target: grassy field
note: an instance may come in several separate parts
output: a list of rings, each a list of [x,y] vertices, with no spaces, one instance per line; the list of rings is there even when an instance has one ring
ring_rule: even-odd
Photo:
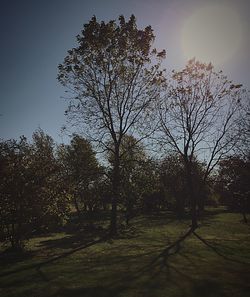
[[[24,256],[20,257],[4,253],[1,254],[0,287],[0,297],[16,297],[63,296],[78,297],[82,296],[105,297],[121,296],[126,297],[156,297],[219,297],[223,296],[238,297],[250,297],[250,225],[242,224],[240,215],[214,209],[208,211],[196,233],[189,236],[175,249],[170,250],[168,256],[163,251],[189,229],[189,220],[177,221],[171,213],[163,213],[147,216],[141,216],[134,219],[129,230],[125,230],[121,236],[114,240],[98,240],[104,235],[102,231],[95,232],[95,236],[90,236],[87,232],[50,234],[50,236],[33,238],[28,244],[28,251]]]

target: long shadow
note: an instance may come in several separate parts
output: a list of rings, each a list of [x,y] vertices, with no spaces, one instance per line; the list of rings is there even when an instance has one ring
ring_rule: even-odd
[[[59,294],[64,297],[78,296],[85,297],[83,296],[90,297],[107,297],[118,296],[122,291],[126,290],[126,287],[121,286],[113,288],[98,286],[94,286],[96,287],[90,287],[70,288],[66,288],[59,290],[60,291],[55,294],[56,297]]]
[[[212,250],[218,255],[225,259],[226,260],[233,262],[234,262],[245,265],[250,265],[250,263],[241,261],[230,257],[226,255],[220,251],[214,246],[212,245],[207,241],[199,235],[194,231],[193,230],[194,237],[195,235],[197,239],[198,239],[204,244]]]
[[[109,231],[105,229],[100,226],[96,225],[87,224],[79,226],[73,225],[71,223],[70,227],[65,229],[66,236],[62,238],[44,240],[40,242],[40,247],[44,249],[51,249],[55,248],[66,249],[71,249],[72,247],[76,248],[91,240],[91,239],[103,236],[104,232],[106,235]],[[132,225],[127,225],[121,224],[119,227],[119,234],[114,239],[129,239],[134,238],[144,233],[140,227],[145,225],[145,220],[142,222],[136,223],[136,228]],[[164,224],[168,224],[173,222],[177,219],[172,218],[167,220],[161,213],[157,218],[151,217],[155,219],[150,219],[149,226],[155,226]],[[159,222],[159,218],[163,218],[165,222]]]
[[[155,263],[158,259],[162,258],[164,261],[165,262],[167,261],[168,257],[177,253],[178,253],[181,247],[181,243],[188,237],[193,233],[193,229],[191,228],[185,232],[184,235],[181,236],[175,241],[164,249],[157,257],[153,259],[149,265],[151,265]]]
[[[194,236],[217,254],[222,257],[226,260],[239,263],[241,264],[250,265],[250,263],[248,263],[231,258],[224,254],[215,247],[209,243],[203,238],[199,235],[191,227],[182,235],[175,241],[162,250],[159,254],[150,261],[150,263],[144,266],[128,276],[128,277],[119,280],[119,284],[122,281],[129,282],[129,281],[139,277],[147,271],[158,266],[160,272],[164,266],[174,270],[178,273],[182,274],[183,277],[190,277],[179,271],[168,262],[169,257],[176,254],[181,250],[182,244],[190,235],[194,234]],[[76,252],[84,249],[99,243],[104,242],[110,239],[106,234],[102,237],[96,240],[93,240],[86,243],[82,243],[82,238],[80,233],[68,238],[51,240],[45,241],[42,244],[46,246],[54,247],[67,248],[75,242],[78,246],[66,252],[48,259],[48,260],[25,267],[10,271],[0,274],[0,278],[6,276],[32,269],[36,269],[39,274],[44,281],[49,281],[46,277],[41,270],[41,268],[48,264],[52,263],[58,260],[66,257]],[[101,289],[99,293],[99,287],[93,289],[93,296],[106,296],[101,294]],[[92,289],[88,288],[82,288],[82,296],[89,293],[92,294],[92,291],[87,291]],[[74,291],[67,291],[64,296],[69,296]],[[97,294],[94,294],[95,290]],[[108,290],[107,293],[108,296]]]
[[[94,245],[108,240],[111,244],[113,239],[111,239],[107,231],[101,228],[92,228],[91,229],[89,225],[87,230],[85,227],[82,231],[75,232],[75,228],[66,230],[67,236],[62,238],[45,240],[40,243],[39,247],[42,248],[39,250],[52,250],[57,248],[62,249],[69,250],[65,252],[58,255],[53,256],[48,260],[37,263],[5,272],[4,273],[0,273],[0,277],[3,277],[32,269],[36,269],[42,278],[46,281],[46,277],[43,274],[41,270],[43,266],[51,263],[60,259],[68,256],[76,252],[84,249]],[[0,263],[7,265],[28,259],[32,258],[35,253],[27,253],[29,252],[17,254],[3,253],[0,256],[5,260]],[[124,230],[118,235],[116,239],[127,239],[132,238],[137,236],[140,232],[138,228],[134,229],[129,228]],[[100,238],[94,241],[93,238]]]
[[[245,262],[235,259],[232,258],[227,255],[226,255],[221,252],[215,247],[209,243],[195,232],[196,231],[191,228],[188,230],[181,236],[175,241],[160,252],[156,257],[151,260],[149,264],[146,265],[136,272],[131,278],[138,277],[147,271],[157,267],[157,265],[161,272],[165,266],[169,269],[172,269],[183,276],[188,279],[190,279],[190,277],[169,264],[168,261],[169,257],[176,254],[180,252],[182,242],[184,242],[186,238],[193,234],[193,235],[205,245],[215,252],[218,255],[224,258],[225,260],[245,265],[250,265],[250,263]]]
[[[160,259],[162,259],[164,264],[166,264],[169,256],[173,255],[179,252],[181,247],[181,243],[188,237],[193,234],[196,238],[218,255],[225,259],[229,261],[234,262],[245,265],[250,265],[250,263],[241,261],[230,257],[226,255],[220,251],[214,246],[209,243],[203,238],[199,235],[191,228],[187,231],[187,232],[174,242],[167,247],[156,257],[149,263],[149,266],[151,266],[155,263]]]
[[[134,258],[137,259],[138,264],[138,257],[142,257],[144,262],[146,257],[150,256],[154,257],[148,264],[144,265],[141,267],[125,276],[123,276],[112,282],[109,285],[115,293],[119,294],[121,293],[120,289],[122,290],[125,288],[127,283],[128,287],[130,283],[150,272],[150,280],[156,278],[167,269],[167,271],[173,270],[190,281],[192,281],[192,278],[183,272],[178,270],[177,268],[168,263],[167,258],[179,252],[181,245],[182,241],[184,241],[188,236],[192,234],[192,229],[189,229],[188,231],[174,242],[164,249],[160,254],[155,257],[156,252],[153,251],[139,255],[135,255]],[[129,261],[131,259],[131,255],[127,256],[129,257],[122,258],[120,262],[125,262]],[[94,296],[106,296],[104,291],[104,295],[93,295]],[[82,288],[82,292],[84,293],[86,288]],[[110,294],[109,296],[117,296],[119,295],[114,295]],[[164,261],[157,261],[162,259]],[[91,294],[89,295],[85,295],[88,296],[92,296]],[[116,261],[116,264],[120,263]],[[147,286],[147,283],[144,284]],[[84,294],[80,296],[84,296]]]
[[[48,260],[44,261],[31,265],[17,269],[13,270],[3,273],[0,274],[0,277],[4,277],[7,276],[20,272],[26,271],[31,269],[35,269],[38,271],[44,266],[66,257],[78,251],[82,250],[99,243],[106,241],[108,238],[109,237],[105,236],[95,241],[92,241],[84,245],[82,245],[69,251],[53,257]]]
[[[62,238],[52,239],[45,240],[41,241],[39,247],[45,248],[48,249],[58,248],[63,249],[70,249],[79,247],[89,242],[94,238],[104,237],[102,235],[107,233],[107,231],[101,228],[89,229],[91,228],[88,229],[84,229],[81,231],[74,231],[76,230],[68,231],[66,232],[66,236]]]
[[[151,273],[150,279],[157,278],[159,274],[173,270],[183,278],[185,278],[189,281],[194,283],[193,288],[194,296],[202,296],[199,294],[203,293],[204,296],[211,297],[221,296],[222,292],[222,288],[218,282],[209,280],[196,281],[189,275],[178,269],[174,266],[169,263],[169,257],[173,255],[177,254],[181,251],[182,244],[189,236],[193,235],[204,244],[210,248],[220,256],[227,260],[235,262],[242,264],[250,264],[233,259],[222,253],[200,236],[191,228],[182,235],[175,241],[169,245],[164,249],[146,265],[145,265],[127,276],[119,278],[115,281],[111,282],[109,286],[105,287],[85,287],[69,289],[67,288],[63,289],[60,296],[71,296],[69,295],[78,296],[99,297],[114,296],[118,296],[126,290],[126,284],[128,284],[146,273],[150,271]],[[127,259],[121,259],[121,261],[126,261],[131,258],[131,254]],[[140,256],[149,256],[150,254],[143,254]],[[184,292],[182,296],[185,296]],[[170,275],[168,273],[168,278]]]
[[[34,252],[28,251],[22,252],[24,251],[17,251],[10,249],[8,249],[0,253],[0,262],[2,267],[12,264],[24,261],[25,260],[31,259],[34,255]]]
[[[168,263],[168,257],[169,257],[179,252],[180,248],[181,248],[181,244],[186,238],[192,234],[192,228],[189,229],[189,230],[184,233],[184,235],[180,236],[178,239],[168,246],[147,264],[133,273],[128,277],[127,277],[122,280],[128,282],[140,277],[141,276],[145,273],[154,269],[158,267],[159,269],[158,273],[160,273],[164,268],[165,267],[172,268]],[[173,270],[177,270],[176,268]],[[161,260],[163,261],[158,261]]]
[[[99,232],[94,234],[90,233],[87,237],[80,232],[68,237],[64,238],[54,239],[43,241],[41,242],[41,246],[46,246],[44,247],[50,249],[57,248],[61,248],[68,249],[76,244],[78,246],[58,255],[54,256],[47,260],[35,264],[5,272],[6,273],[0,273],[0,277],[5,277],[17,273],[33,269],[37,269],[36,270],[43,280],[49,281],[48,280],[41,270],[41,268],[48,264],[52,263],[68,256],[79,251],[102,242],[108,241],[110,244],[113,240],[108,233],[103,230],[102,233],[103,236],[99,236],[99,239],[91,241],[90,238],[96,237],[101,233]],[[114,239],[125,239],[137,236],[139,234],[135,231],[131,234],[124,232],[119,235]],[[24,255],[20,255],[20,261],[25,259]],[[89,241],[86,243],[87,238]],[[15,262],[14,258],[12,262]]]

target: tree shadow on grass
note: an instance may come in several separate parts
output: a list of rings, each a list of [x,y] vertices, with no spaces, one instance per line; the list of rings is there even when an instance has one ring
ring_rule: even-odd
[[[75,231],[67,232],[65,237],[54,239],[42,240],[39,245],[39,247],[47,249],[64,249],[66,250],[79,247],[92,241],[93,241],[93,239],[107,236],[107,230],[105,230],[101,228],[96,228],[92,226],[85,229],[83,229],[79,231]]]
[[[43,264],[52,262],[56,260],[67,256],[78,251],[100,242],[106,240],[108,236],[107,231],[100,228],[94,228],[90,229],[85,229],[84,231],[68,233],[65,237],[56,239],[50,239],[41,241],[39,245],[39,249],[35,251],[25,250],[19,250],[17,251],[10,248],[0,253],[0,258],[1,268],[4,268],[10,265],[15,264],[29,260],[33,258],[37,253],[42,251],[43,256],[45,255],[50,258],[50,259],[39,264],[28,265],[22,268],[17,269],[4,273],[0,273],[0,277],[22,271],[31,269]],[[66,250],[66,252],[61,253],[56,249],[62,250]],[[56,251],[55,254],[51,254],[47,251]]]
[[[185,279],[192,284],[192,296],[195,297],[205,296],[203,297],[212,297],[223,296],[223,291],[219,281],[207,280],[196,280],[186,272],[178,268],[170,263],[169,258],[174,255],[180,253],[182,248],[182,244],[188,236],[194,234],[193,230],[189,229],[175,241],[169,245],[156,256],[157,252],[152,250],[151,255],[146,253],[133,255],[127,254],[122,251],[121,255],[117,255],[111,251],[111,257],[108,262],[106,258],[101,258],[101,263],[97,259],[96,264],[104,265],[106,260],[108,265],[121,265],[125,269],[121,270],[121,275],[117,274],[113,280],[110,280],[110,275],[107,274],[108,279],[103,279],[104,286],[96,284],[92,286],[66,287],[68,288],[62,287],[52,296],[57,296],[68,297],[72,296],[77,297],[97,297],[118,296],[125,294],[129,286],[133,283],[135,284],[140,277],[143,277],[139,282],[140,289],[144,292],[148,292],[151,294],[144,296],[158,296],[153,294],[158,289],[154,287],[155,283],[153,279],[156,279],[164,273],[166,278],[166,282],[173,284],[176,280],[175,277],[172,277],[172,271],[179,275],[181,279]],[[41,268],[45,265],[67,256],[77,251],[101,242],[108,239],[103,239],[91,242],[88,244],[79,247],[73,250],[29,268],[27,269],[35,268],[44,281],[50,281],[43,272]],[[185,296],[185,288],[176,282],[174,285],[178,288],[180,295],[178,296]],[[133,271],[128,267],[138,267]],[[141,266],[145,262],[150,264]],[[124,248],[129,250],[129,245]],[[141,281],[144,283],[141,285]]]
[[[107,265],[117,265],[121,263],[125,263],[125,271],[121,272],[121,276],[117,275],[116,280],[108,286],[104,287],[100,286],[71,288],[62,288],[55,296],[88,296],[92,297],[119,296],[126,288],[125,284],[129,285],[133,281],[142,276],[147,276],[148,280],[151,278],[157,278],[159,274],[165,273],[170,282],[171,275],[171,271],[175,271],[175,273],[180,275],[180,277],[194,283],[193,290],[193,297],[200,297],[200,293],[204,290],[207,292],[201,296],[208,297],[224,296],[219,294],[221,289],[217,282],[213,283],[209,280],[200,281],[192,279],[188,273],[180,270],[170,263],[169,257],[179,253],[186,238],[193,234],[199,240],[215,252],[218,252],[216,247],[215,247],[198,235],[191,229],[190,229],[172,243],[171,243],[157,255],[157,250],[152,250],[152,257],[148,254],[140,254],[139,251],[136,255],[126,254],[123,250],[121,254],[113,253],[114,257],[109,258]],[[84,233],[81,232],[70,235],[66,238],[44,241],[41,245],[52,249],[58,247],[66,249],[73,246],[71,244],[76,243],[75,248],[72,249],[48,260],[25,268],[1,274],[0,271],[0,276],[3,276],[30,269],[36,269],[40,276],[45,281],[50,281],[42,271],[43,267],[48,264],[91,246],[105,241],[110,240],[106,235],[99,239],[93,241],[93,235],[100,236],[101,230],[96,233],[90,232],[89,237]],[[227,260],[234,261],[228,255],[224,255],[220,251],[217,254],[223,257]],[[130,264],[137,266],[137,267],[131,274]],[[123,247],[129,252],[130,248],[129,244]],[[103,257],[103,261],[102,265],[104,265],[107,260]],[[141,263],[149,263],[150,263],[142,267]],[[145,283],[146,288],[151,285]],[[114,250],[118,247],[114,245]],[[140,248],[140,242],[137,247]],[[205,286],[209,287],[207,291]],[[95,262],[98,264],[99,259]],[[132,245],[130,249],[134,249]],[[140,264],[138,268],[138,262]],[[120,255],[125,255],[124,257]],[[243,263],[238,261],[236,262]]]
[[[42,261],[38,263],[29,265],[23,267],[0,273],[0,277],[2,277],[25,271],[32,269],[36,269],[39,274],[43,280],[48,280],[41,270],[42,267],[46,265],[68,256],[78,251],[82,250],[99,243],[107,241],[112,244],[113,240],[109,235],[108,231],[101,228],[92,228],[85,229],[77,232],[72,231],[67,233],[69,234],[62,238],[45,240],[40,242],[40,250],[48,250],[65,249],[66,252],[51,256],[48,260]],[[0,256],[4,258],[4,263],[7,265],[11,264],[28,259],[32,258],[35,252],[26,252],[18,254],[15,253],[12,255],[8,253],[8,255],[3,253]],[[133,231],[131,228],[122,231],[117,237],[116,239],[127,239],[138,236],[141,230],[133,228]],[[0,263],[3,264],[3,261]]]
[[[0,277],[3,277],[28,270],[35,269],[44,281],[49,281],[42,271],[41,268],[56,261],[61,259],[92,246],[103,242],[107,242],[112,243],[113,239],[109,236],[108,232],[102,232],[99,229],[97,233],[90,232],[87,236],[85,232],[84,236],[80,231],[80,233],[76,233],[71,236],[57,239],[48,240],[41,242],[41,246],[52,250],[56,248],[65,249],[69,249],[65,252],[61,253],[58,255],[53,256],[47,260],[35,264],[27,265],[27,266],[1,273],[0,271]],[[25,259],[24,254],[20,254],[20,261]],[[6,264],[10,264],[10,258],[6,258]],[[13,258],[13,263],[15,262],[17,258]],[[132,235],[136,237],[136,234]],[[98,238],[94,240],[93,238]],[[29,256],[32,257],[32,254]],[[123,238],[127,238],[126,236]]]
[[[138,229],[139,228],[145,228],[145,226],[156,227],[160,227],[164,225],[164,226],[170,224],[174,222],[178,222],[178,220],[176,216],[173,212],[160,212],[156,213],[146,214],[142,217],[139,216],[134,218],[134,221]],[[184,221],[189,218],[183,217],[181,221]]]
[[[131,255],[123,257],[113,258],[114,261],[110,260],[108,264],[112,265],[122,263],[128,263],[128,265],[137,265],[146,261],[149,263],[131,272],[130,270],[121,272],[122,276],[117,275],[116,279],[108,285],[104,287],[99,286],[74,288],[68,288],[62,289],[60,296],[82,296],[95,297],[118,296],[125,293],[124,292],[132,283],[136,283],[139,278],[142,277],[143,284],[143,288],[139,287],[144,291],[151,292],[148,296],[155,296],[153,294],[155,289],[152,280],[156,279],[164,273],[166,277],[166,281],[172,284],[176,281],[172,275],[172,271],[179,275],[181,279],[185,279],[191,284],[192,296],[197,297],[203,296],[206,297],[222,297],[224,293],[222,284],[217,280],[206,279],[198,280],[193,277],[184,271],[171,264],[169,258],[174,255],[179,253],[182,248],[182,244],[189,236],[193,235],[204,244],[226,260],[240,263],[241,264],[250,264],[243,262],[231,258],[227,255],[223,254],[201,237],[193,230],[189,229],[175,241],[169,245],[164,249],[154,258],[155,250],[151,253],[153,257],[147,258],[151,254]],[[180,284],[176,282],[175,285],[178,289],[180,293],[180,296],[185,296],[185,287],[182,288]],[[131,262],[131,258],[135,259]],[[118,259],[121,262],[117,262]]]
[[[109,287],[97,286],[95,287],[88,287],[68,288],[63,288],[58,291],[54,296],[70,297],[74,296],[75,297],[114,297],[119,296],[119,294],[126,290],[126,287],[118,286],[120,287]]]
[[[233,258],[230,254],[230,256],[222,252],[215,246],[211,244],[206,240],[202,237],[196,233],[196,231],[191,228],[183,235],[178,238],[180,239],[178,239],[164,249],[158,256],[153,259],[149,265],[150,266],[152,266],[160,260],[162,266],[166,265],[164,266],[168,265],[168,258],[172,255],[179,253],[180,249],[181,249],[181,245],[185,240],[187,238],[192,235],[193,235],[206,246],[219,256],[228,261],[250,266],[250,262],[246,262]]]
[[[201,297],[199,296],[206,297],[222,297],[223,295],[223,289],[222,284],[221,284],[217,281],[208,280],[204,279],[204,280],[195,281],[192,287],[192,292],[193,292],[192,296],[195,297]]]
[[[217,244],[216,246],[209,243],[209,242],[199,235],[194,231],[193,232],[194,236],[199,240],[205,245],[209,248],[219,256],[225,259],[225,260],[241,264],[245,265],[249,265],[250,267],[250,263],[239,260],[232,257],[220,251],[218,248],[219,245]]]
[[[128,284],[137,279],[146,275],[150,275],[150,280],[151,280],[164,272],[166,272],[170,275],[168,272],[172,269],[183,276],[189,279],[189,276],[180,271],[173,267],[167,262],[169,257],[178,253],[181,247],[181,243],[192,233],[192,228],[183,235],[177,240],[168,246],[156,256],[154,255],[158,252],[153,251],[139,255],[134,256],[138,264],[138,258],[141,257],[141,264],[145,261],[149,264],[144,265],[140,268],[119,279],[115,285],[119,283],[126,283]],[[127,260],[128,262],[131,258],[131,254]],[[157,248],[159,251],[160,244]]]
[[[191,228],[190,228],[181,236],[175,241],[164,249],[163,250],[158,256],[151,261],[150,265],[152,265],[160,259],[163,259],[164,262],[167,262],[169,256],[173,255],[179,252],[179,251],[181,247],[181,243],[188,237],[193,233],[193,229]]]
[[[76,252],[82,250],[99,243],[103,242],[107,240],[107,237],[105,236],[103,237],[98,239],[87,243],[71,250],[61,254],[53,257],[45,261],[40,262],[35,264],[30,265],[20,268],[2,273],[0,273],[0,277],[4,277],[10,275],[20,272],[26,271],[32,269],[36,269],[38,272],[44,266],[51,263],[75,253]]]
[[[0,254],[0,259],[1,267],[7,266],[8,265],[13,264],[27,260],[31,259],[34,255],[34,252],[30,251],[18,251],[11,249],[13,248],[8,248],[10,249],[7,249],[1,253]]]
[[[232,257],[222,252],[216,247],[212,245],[199,235],[191,228],[188,230],[175,241],[169,245],[164,249],[146,265],[135,274],[135,276],[139,276],[147,271],[155,271],[155,277],[164,271],[168,272],[171,270],[173,270],[182,277],[188,279],[186,280],[192,281],[191,277],[170,264],[168,259],[175,254],[179,254],[182,247],[182,243],[190,236],[193,235],[206,246],[219,256],[228,261],[248,266],[250,266],[250,263],[239,260]],[[204,287],[208,286],[211,290],[206,290],[206,295],[203,294],[203,296],[221,296],[220,293],[220,287],[216,281],[212,287],[210,279],[207,282],[196,284],[194,288],[194,296],[200,296],[199,291],[200,287]]]

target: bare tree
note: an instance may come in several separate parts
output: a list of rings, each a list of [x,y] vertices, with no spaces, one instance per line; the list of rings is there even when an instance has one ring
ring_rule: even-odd
[[[239,120],[239,133],[240,137],[235,148],[235,155],[242,158],[246,160],[249,160],[250,156],[250,102],[249,97],[246,96],[246,102],[244,102],[244,112]]]
[[[117,231],[117,199],[119,195],[121,147],[122,138],[126,135],[134,135],[139,139],[143,138],[141,131],[142,124],[149,123],[146,116],[150,111],[152,103],[159,94],[159,88],[164,80],[160,66],[161,59],[165,57],[165,51],[159,52],[155,49],[151,49],[154,38],[153,29],[149,26],[142,30],[137,29],[135,17],[132,15],[126,23],[124,16],[120,16],[118,24],[114,21],[98,23],[94,16],[84,27],[81,34],[77,36],[78,46],[69,51],[64,63],[60,65],[58,79],[70,91],[70,103],[67,112],[70,120],[84,128],[85,135],[106,150],[110,150],[114,157],[112,180],[113,194],[112,201],[111,224],[110,232],[113,236]]]
[[[194,59],[189,61],[185,68],[181,71],[173,71],[172,76],[169,81],[167,90],[165,94],[157,103],[157,108],[159,123],[159,136],[162,143],[176,152],[183,158],[186,170],[186,175],[189,192],[193,229],[197,228],[197,195],[198,191],[194,182],[194,168],[195,160],[201,160],[206,162],[206,168],[203,174],[203,181],[205,182],[207,178],[218,162],[225,156],[230,153],[237,143],[240,135],[238,127],[239,119],[243,114],[242,103],[242,99],[246,94],[241,85],[236,85],[229,81],[225,75],[221,71],[217,73],[211,64],[203,64]]]

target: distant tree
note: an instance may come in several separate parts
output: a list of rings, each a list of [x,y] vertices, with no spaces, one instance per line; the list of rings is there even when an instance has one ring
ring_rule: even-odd
[[[19,141],[13,140],[5,141],[0,144],[0,160],[1,166],[0,175],[1,179],[0,188],[0,224],[2,239],[11,243],[13,249],[23,249],[25,240],[30,238],[34,233],[52,230],[56,227],[60,226],[67,214],[68,208],[68,203],[63,186],[60,182],[60,177],[58,174],[58,167],[54,155],[54,143],[51,137],[45,134],[42,130],[38,130],[33,135],[33,143],[28,143],[26,137],[21,137]]]
[[[184,162],[182,157],[178,154],[170,154],[160,162],[160,176],[162,185],[166,198],[177,214],[178,218],[182,218],[185,212],[185,207],[189,206],[190,201],[188,199],[188,186],[186,178],[186,171]],[[200,211],[203,211],[204,205],[208,196],[209,191],[203,180],[205,165],[197,160],[193,160],[193,181],[195,185],[196,189],[197,197],[197,204]]]
[[[144,166],[147,161],[148,157],[145,152],[143,145],[134,137],[129,135],[125,135],[122,140],[120,150],[120,175],[121,179],[120,186],[120,198],[118,202],[120,203],[121,207],[125,209],[126,223],[128,224],[130,219],[134,216],[138,207],[141,202],[142,198],[142,193],[145,189],[140,188],[141,179],[144,178]],[[108,159],[112,168],[114,165],[114,156],[109,150]]]
[[[58,80],[71,92],[69,108],[66,113],[73,122],[83,125],[85,133],[95,142],[111,152],[114,156],[112,175],[112,206],[110,230],[111,235],[117,233],[117,204],[120,194],[121,143],[126,134],[139,137],[142,125],[151,124],[147,119],[147,115],[151,110],[152,103],[158,95],[160,87],[164,80],[160,68],[161,59],[165,57],[165,51],[159,52],[155,49],[151,49],[154,38],[153,29],[149,26],[142,30],[137,29],[136,18],[132,15],[127,22],[123,16],[119,16],[119,22],[112,21],[99,23],[94,16],[89,23],[85,24],[81,34],[77,36],[78,47],[69,50],[63,64],[59,64],[59,71]],[[112,147],[108,146],[112,141]]]
[[[89,141],[78,135],[74,135],[69,145],[62,145],[58,147],[57,156],[58,161],[61,165],[62,176],[67,192],[70,196],[77,212],[80,221],[83,211],[92,211],[101,204],[101,197],[97,194],[100,190],[100,185],[103,174],[103,170],[97,161],[95,153]]]
[[[141,192],[142,201],[141,205],[143,210],[147,213],[158,211],[161,209],[166,209],[168,205],[165,200],[163,190],[161,186],[160,179],[159,166],[157,161],[149,157],[142,165],[141,172],[139,176],[138,183],[138,187]]]
[[[218,162],[234,148],[240,136],[238,126],[240,117],[244,116],[244,111],[242,107],[242,99],[246,94],[241,85],[235,85],[224,76],[222,72],[215,72],[211,64],[203,64],[194,59],[189,61],[185,68],[181,71],[174,71],[168,83],[168,87],[166,91],[166,95],[159,100],[157,108],[158,112],[159,128],[159,137],[162,145],[166,145],[170,149],[177,153],[183,160],[185,166],[186,178],[191,209],[192,221],[192,228],[197,228],[197,192],[194,175],[195,169],[195,160],[201,160],[202,157],[206,162],[206,168],[203,173],[203,181],[205,182],[207,178]]]
[[[249,159],[250,153],[250,102],[249,97],[246,97],[247,102],[244,105],[245,109],[244,112],[239,120],[239,134],[240,136],[234,151],[236,156],[240,156],[246,160]]]
[[[1,240],[10,242],[13,249],[22,249],[24,245],[24,240],[27,239],[30,233],[30,227],[29,222],[32,215],[30,207],[30,191],[27,183],[28,179],[28,175],[27,168],[29,167],[30,159],[29,157],[31,153],[30,148],[25,137],[21,137],[20,141],[10,140],[1,142],[1,160],[0,173],[1,177],[0,190],[0,216]]]
[[[188,202],[187,199],[187,185],[185,177],[185,170],[183,160],[177,155],[169,155],[161,162],[160,167],[160,176],[165,196],[169,203],[169,205],[173,205],[174,209],[176,212],[179,218],[183,217],[185,209],[185,205],[186,207]]]
[[[250,158],[244,159],[238,156],[233,156],[223,160],[219,164],[219,173],[217,179],[217,190],[218,190],[223,202],[231,209],[229,210],[237,211],[241,213],[243,217],[243,221],[246,223],[248,222],[246,214],[250,212],[250,186],[249,182],[250,178]]]
[[[29,186],[33,193],[36,193],[31,198],[32,200],[33,228],[37,227],[37,231],[41,231],[52,230],[61,225],[66,218],[69,210],[69,201],[66,192],[65,185],[62,181],[60,175],[60,170],[59,165],[55,157],[55,144],[53,138],[40,129],[39,129],[32,134],[33,141],[31,145],[31,151],[29,171],[30,172],[29,181]]]

